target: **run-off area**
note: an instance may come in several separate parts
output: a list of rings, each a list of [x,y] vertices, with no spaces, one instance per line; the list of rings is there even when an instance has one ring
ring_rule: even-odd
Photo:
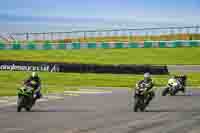
[[[163,132],[166,133],[177,132],[197,133],[199,132],[200,114],[200,107],[199,103],[200,97],[197,95],[186,96],[181,94],[178,96],[170,96],[164,97],[160,96],[161,89],[156,92],[156,96],[147,109],[147,112],[133,112],[130,105],[131,93],[126,90],[119,90],[113,90],[112,93],[85,94],[81,94],[78,96],[63,96],[63,99],[50,100],[38,102],[31,112],[16,112],[16,105],[12,105],[4,107],[0,107],[0,132],[3,133],[134,133],[140,132],[157,133]],[[200,91],[194,89],[189,91],[194,94],[198,94]]]

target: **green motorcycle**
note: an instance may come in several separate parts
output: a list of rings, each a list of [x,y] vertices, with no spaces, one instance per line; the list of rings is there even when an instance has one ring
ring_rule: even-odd
[[[17,104],[17,112],[21,112],[21,110],[23,107],[26,111],[30,111],[31,109],[34,104],[34,89],[31,87],[24,85],[23,87],[19,88],[17,93],[18,97]]]

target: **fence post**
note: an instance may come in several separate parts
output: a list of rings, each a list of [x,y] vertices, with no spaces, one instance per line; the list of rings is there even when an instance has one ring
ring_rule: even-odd
[[[29,41],[29,33],[26,33],[26,41]]]
[[[86,32],[87,31],[83,32],[84,36],[84,42],[86,42],[86,37],[87,39]]]

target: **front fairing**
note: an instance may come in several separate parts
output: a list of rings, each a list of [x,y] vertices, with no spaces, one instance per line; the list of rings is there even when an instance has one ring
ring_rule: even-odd
[[[18,90],[17,94],[20,96],[23,95],[24,96],[28,96],[33,95],[34,89],[32,87],[24,86],[23,87],[16,89]]]

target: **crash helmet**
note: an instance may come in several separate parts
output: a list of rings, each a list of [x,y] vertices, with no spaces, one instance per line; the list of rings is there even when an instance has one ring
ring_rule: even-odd
[[[33,78],[37,78],[38,76],[39,75],[35,72],[32,72],[31,77]]]
[[[151,77],[150,73],[146,72],[148,73],[144,73],[144,80],[148,80],[152,78]]]

